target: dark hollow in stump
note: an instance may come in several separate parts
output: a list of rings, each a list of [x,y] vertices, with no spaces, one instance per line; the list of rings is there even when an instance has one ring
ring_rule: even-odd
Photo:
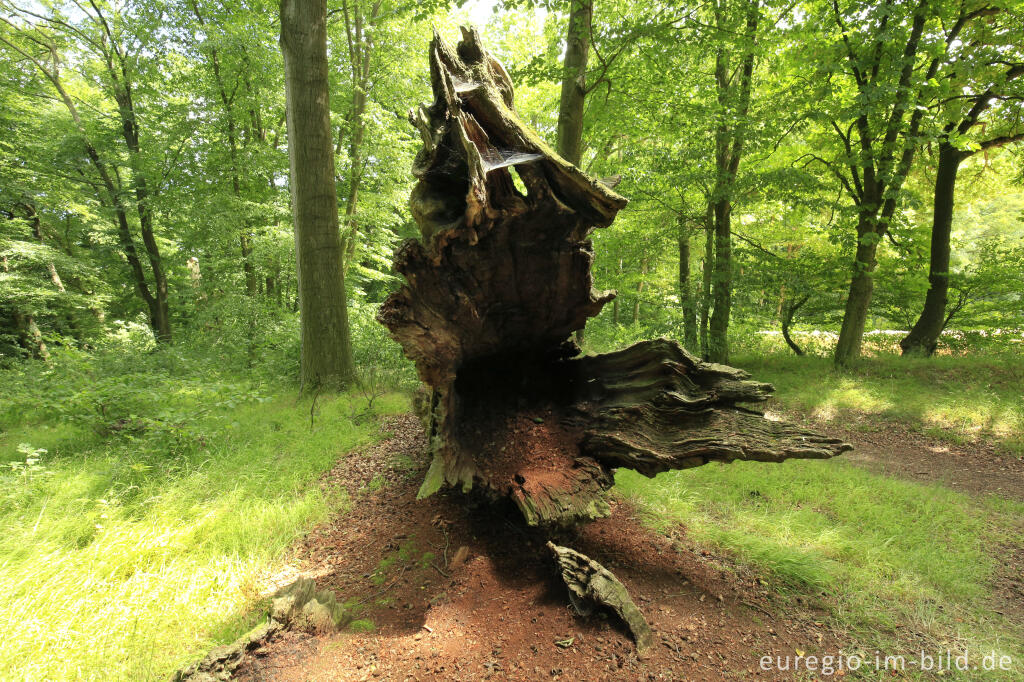
[[[616,294],[593,289],[591,231],[609,225],[627,200],[560,157],[519,119],[514,107],[512,83],[502,65],[485,51],[475,30],[465,30],[456,48],[435,35],[430,48],[430,68],[434,102],[409,115],[424,140],[412,170],[418,181],[409,203],[422,235],[401,245],[394,266],[407,282],[385,302],[377,316],[416,365],[420,377],[431,390],[427,430],[434,459],[419,494],[427,496],[446,484],[512,498],[530,525],[568,525],[608,514],[604,493],[612,484],[614,468],[628,467],[651,477],[662,471],[737,459],[777,462],[790,458],[827,458],[850,448],[840,441],[771,420],[741,404],[765,401],[773,389],[735,368],[702,362],[669,339],[650,340],[610,354],[583,357],[570,336]],[[513,170],[526,190],[517,189]]]

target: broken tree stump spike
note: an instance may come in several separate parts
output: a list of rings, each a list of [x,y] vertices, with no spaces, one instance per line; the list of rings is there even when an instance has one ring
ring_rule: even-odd
[[[476,30],[462,29],[462,40],[454,46],[435,33],[429,53],[433,101],[409,114],[424,143],[412,167],[417,180],[409,206],[421,238],[408,240],[397,250],[394,267],[406,282],[384,302],[377,317],[415,364],[420,378],[431,390],[425,406],[429,445],[434,457],[419,495],[428,496],[444,486],[481,490],[492,498],[511,498],[529,525],[568,526],[609,514],[605,495],[616,468],[627,467],[651,477],[663,471],[738,460],[778,462],[791,458],[829,458],[850,448],[844,442],[766,418],[748,405],[767,400],[773,389],[739,369],[701,361],[669,338],[645,341],[612,353],[584,357],[571,337],[616,294],[595,289],[591,269],[595,255],[588,235],[609,225],[628,202],[605,182],[592,178],[561,157],[518,117],[509,73],[486,51]]]

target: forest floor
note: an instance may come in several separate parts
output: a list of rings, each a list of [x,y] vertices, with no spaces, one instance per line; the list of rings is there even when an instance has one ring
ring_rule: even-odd
[[[946,604],[953,620],[932,616],[918,618],[882,603],[888,598],[903,601],[908,611],[928,610],[918,602],[943,597],[943,580],[933,580],[937,595],[903,587],[895,598],[882,590],[868,608],[845,592],[859,589],[858,581],[818,576],[800,561],[752,551],[739,537],[717,537],[677,519],[703,519],[698,507],[676,508],[660,496],[654,484],[638,477],[621,480],[611,517],[592,523],[575,536],[556,538],[605,564],[623,581],[656,632],[656,646],[639,657],[627,631],[611,617],[581,617],[572,611],[540,532],[525,532],[513,511],[474,505],[457,493],[444,493],[417,502],[416,493],[425,465],[422,429],[415,418],[407,414],[386,421],[387,439],[343,459],[321,481],[327,490],[343,488],[357,504],[311,532],[292,552],[291,570],[274,578],[284,584],[301,572],[344,599],[355,621],[342,633],[322,635],[286,631],[254,652],[236,674],[241,680],[451,680],[512,679],[619,680],[820,679],[822,671],[763,669],[761,657],[860,656],[870,663],[857,672],[834,669],[833,675],[875,679],[874,657],[952,645],[977,649],[1005,637],[1014,642],[998,649],[1019,655],[1024,612],[1024,545],[1005,545],[1000,567],[985,579],[993,590],[983,606],[966,613],[956,603]],[[882,432],[838,431],[858,448],[840,468],[863,470],[863,476],[938,481],[974,495],[1008,495],[1019,500],[1024,489],[1024,463],[996,452],[974,451],[886,428]],[[719,525],[734,513],[741,533],[745,518],[719,500],[714,511]],[[889,634],[872,639],[864,633],[879,631],[878,612],[886,612]],[[916,580],[929,582],[928,566],[940,573],[946,568],[925,560]],[[979,632],[965,638],[952,635],[956,621]],[[824,558],[816,569],[828,573],[830,560],[844,560],[843,551]],[[893,675],[920,677],[912,663]],[[896,585],[904,579],[896,565],[886,581]],[[831,519],[836,529],[856,520]],[[963,586],[951,586],[945,596],[953,598]],[[761,497],[758,491],[743,490],[745,497]],[[700,468],[728,471],[747,466]],[[667,484],[677,495],[679,480]]]
[[[266,595],[302,574],[315,575],[348,603],[353,620],[332,638],[287,633],[245,663],[245,679],[601,679],[750,677],[764,655],[898,653],[957,651],[1011,656],[1015,669],[1001,674],[969,674],[980,679],[1024,680],[1024,400],[1024,362],[1010,354],[917,360],[879,356],[848,372],[836,373],[826,358],[760,354],[735,361],[779,390],[767,410],[851,441],[857,449],[833,460],[712,465],[645,478],[627,470],[616,475],[614,515],[561,542],[594,555],[623,579],[659,635],[654,651],[637,660],[629,637],[614,620],[575,617],[539,536],[524,532],[516,512],[469,508],[460,494],[413,500],[424,467],[421,436],[405,394],[387,394],[372,402],[359,393],[301,398],[282,376],[244,371],[215,354],[198,354],[176,346],[152,352],[116,345],[99,353],[55,352],[54,361],[4,369],[0,403],[0,680],[81,679],[162,680],[218,645],[230,643],[266,616]],[[764,677],[801,677],[776,670]]]

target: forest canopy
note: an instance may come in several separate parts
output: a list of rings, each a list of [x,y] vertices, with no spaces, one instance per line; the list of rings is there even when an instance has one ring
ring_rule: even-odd
[[[390,257],[400,240],[416,234],[405,204],[413,181],[408,171],[419,142],[405,116],[428,92],[424,54],[433,27],[454,36],[457,23],[475,20],[517,87],[520,114],[567,158],[595,177],[613,177],[630,202],[613,229],[595,236],[595,285],[620,294],[589,327],[594,340],[611,343],[654,335],[676,336],[705,358],[727,361],[731,347],[788,344],[794,351],[833,354],[838,365],[860,356],[866,334],[887,350],[958,352],[968,345],[1019,344],[1024,265],[1020,140],[1024,132],[1020,3],[1011,1],[831,2],[717,1],[711,4],[515,1],[465,4],[344,0],[328,6],[330,102],[344,267],[353,326],[366,328],[375,308],[397,284]],[[294,325],[298,301],[289,196],[288,149],[278,11],[274,4],[181,2],[3,2],[0,6],[0,257],[0,351],[7,362],[58,346],[90,346],[114,327],[148,328],[159,343],[206,334],[213,328],[252,348],[290,343],[269,329]]]

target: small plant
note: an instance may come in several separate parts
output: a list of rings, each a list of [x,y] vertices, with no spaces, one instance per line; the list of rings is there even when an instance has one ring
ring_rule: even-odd
[[[12,461],[7,464],[13,472],[18,473],[26,484],[31,481],[34,475],[52,473],[47,471],[45,466],[40,463],[42,456],[46,454],[48,450],[41,448],[35,448],[27,443],[20,443],[17,448],[17,451],[25,456],[25,461]]]

